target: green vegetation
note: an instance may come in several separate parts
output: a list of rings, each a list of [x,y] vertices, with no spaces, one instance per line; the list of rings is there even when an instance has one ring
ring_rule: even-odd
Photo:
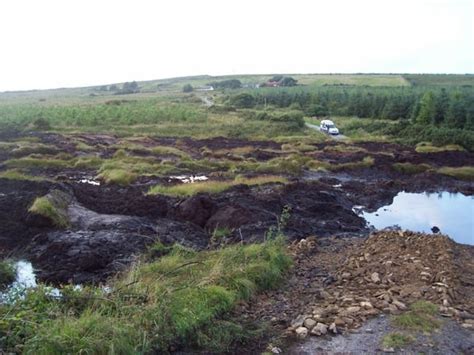
[[[417,301],[410,306],[410,310],[400,315],[393,318],[393,324],[403,329],[430,332],[440,327],[440,321],[435,318],[437,311],[436,305],[426,301]]]
[[[392,348],[396,349],[398,348],[402,348],[410,343],[414,341],[413,337],[401,333],[395,332],[393,332],[385,335],[382,340],[382,344],[384,348]]]
[[[447,151],[464,151],[464,150],[461,146],[453,144],[452,145],[440,146],[441,147],[434,146],[430,143],[426,142],[422,142],[416,145],[416,152],[421,153],[435,153]]]
[[[12,262],[8,260],[1,260],[0,263],[0,290],[6,286],[7,286],[15,280],[15,273],[16,275],[15,269]]]
[[[122,169],[107,169],[98,175],[98,178],[101,179],[107,183],[114,183],[119,185],[126,186],[136,180],[137,176],[135,173]]]
[[[284,241],[280,238],[263,243],[245,246],[237,245],[213,251],[197,252],[178,246],[173,247],[169,254],[154,262],[138,264],[111,285],[112,290],[108,293],[99,288],[88,287],[78,290],[70,286],[61,290],[63,298],[48,297],[48,288],[42,286],[35,290],[31,290],[13,304],[0,304],[0,343],[3,349],[10,351],[17,348],[26,353],[50,354],[71,353],[165,353],[173,346],[184,344],[188,346],[202,346],[222,352],[229,348],[233,343],[245,341],[245,333],[240,325],[222,319],[240,300],[248,300],[254,294],[277,286],[292,261],[287,255]]]
[[[394,169],[395,170],[401,173],[406,174],[417,174],[422,173],[431,169],[433,168],[430,165],[426,164],[414,164],[410,163],[406,162],[408,163],[395,163],[392,165]]]
[[[257,176],[259,177],[245,178],[236,177],[236,179],[227,181],[207,181],[184,184],[166,186],[162,185],[158,185],[151,188],[148,193],[151,194],[159,194],[171,196],[191,196],[200,193],[207,193],[214,194],[222,192],[234,186],[241,184],[251,186],[272,183],[286,183],[288,179],[278,176]]]
[[[29,212],[37,214],[47,218],[53,222],[57,227],[67,227],[69,223],[67,212],[68,199],[63,192],[55,190],[49,194],[45,196],[36,198],[33,203],[31,207],[29,208]]]
[[[438,173],[451,176],[462,180],[473,181],[474,181],[474,167],[472,166],[466,166],[464,167],[443,167],[439,169],[438,168]]]
[[[29,175],[22,172],[20,170],[12,169],[13,170],[8,170],[1,172],[0,173],[0,178],[3,178],[11,180],[18,180],[37,181],[41,181],[46,180],[45,178],[34,176]]]

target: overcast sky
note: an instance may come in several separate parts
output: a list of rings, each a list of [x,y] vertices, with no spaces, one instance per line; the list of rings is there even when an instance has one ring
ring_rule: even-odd
[[[474,0],[330,0],[323,1],[309,0],[213,0],[41,0],[0,0],[0,91],[94,85],[135,80],[147,80],[170,77],[205,74],[284,73],[385,72],[474,73]]]

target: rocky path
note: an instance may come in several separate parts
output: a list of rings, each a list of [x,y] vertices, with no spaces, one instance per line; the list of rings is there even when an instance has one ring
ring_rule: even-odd
[[[295,265],[286,287],[261,296],[258,300],[240,310],[246,312],[249,319],[270,321],[276,334],[282,334],[286,340],[299,339],[300,343],[289,347],[292,353],[346,352],[351,349],[357,353],[375,353],[381,349],[380,339],[391,330],[389,318],[407,311],[414,301],[425,300],[438,306],[438,318],[444,319],[443,325],[435,336],[430,338],[418,336],[413,344],[413,351],[426,351],[430,353],[468,353],[474,349],[473,332],[473,267],[474,247],[457,244],[445,236],[396,231],[381,231],[365,239],[324,238],[320,239],[312,238],[304,239],[289,248],[294,257]],[[374,333],[365,329],[378,329]]]

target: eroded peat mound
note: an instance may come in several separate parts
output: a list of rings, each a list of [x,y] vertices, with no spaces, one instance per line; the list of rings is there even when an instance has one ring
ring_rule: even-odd
[[[370,231],[364,219],[352,210],[355,205],[364,205],[369,211],[388,204],[399,191],[450,191],[473,195],[474,189],[469,173],[474,165],[473,153],[463,151],[430,153],[419,153],[413,148],[390,143],[361,143],[323,142],[310,140],[273,142],[219,137],[199,140],[190,138],[139,136],[122,137],[110,134],[73,133],[69,134],[32,132],[4,136],[0,146],[0,252],[2,257],[24,258],[32,261],[40,279],[55,283],[102,282],[124,268],[157,241],[166,245],[177,243],[200,250],[240,242],[249,243],[263,240],[269,230],[279,225],[282,211],[288,211],[288,217],[282,231],[291,241],[314,236],[320,238],[335,236],[348,238],[366,236]]]

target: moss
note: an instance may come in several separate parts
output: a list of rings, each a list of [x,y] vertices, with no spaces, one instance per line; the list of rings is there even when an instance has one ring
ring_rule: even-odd
[[[441,174],[447,175],[458,179],[469,181],[474,181],[474,167],[472,166],[466,166],[464,167],[444,167],[440,168],[437,172]]]
[[[185,159],[190,159],[190,155],[186,153],[179,149],[173,147],[165,146],[156,146],[150,149],[153,154],[160,155],[172,155]]]

